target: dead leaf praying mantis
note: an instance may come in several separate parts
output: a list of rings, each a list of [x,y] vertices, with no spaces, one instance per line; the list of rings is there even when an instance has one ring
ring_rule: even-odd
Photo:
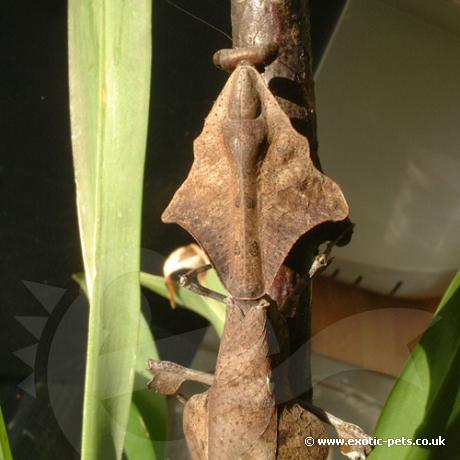
[[[329,448],[317,445],[307,448],[304,443],[305,436],[326,437],[322,421],[334,425],[342,437],[368,437],[360,428],[336,418],[290,394],[289,375],[285,372],[274,372],[278,365],[289,356],[289,329],[287,324],[291,316],[271,294],[285,260],[301,238],[325,224],[345,222],[348,216],[348,206],[338,185],[319,170],[313,161],[308,139],[297,131],[260,73],[282,52],[276,32],[268,41],[217,52],[214,57],[215,65],[232,73],[206,119],[203,130],[194,143],[195,158],[191,171],[162,216],[163,222],[179,224],[190,233],[202,248],[229,293],[227,297],[211,292],[199,284],[196,277],[200,269],[184,276],[181,283],[201,294],[211,296],[227,304],[226,320],[214,376],[182,367],[171,362],[149,361],[149,368],[155,376],[149,385],[161,394],[175,395],[185,380],[193,380],[209,385],[208,390],[184,401],[184,431],[192,460],[226,460],[325,459]],[[364,459],[369,451],[362,448],[347,453],[352,459]],[[266,1],[273,9],[273,22],[277,19],[276,1]],[[248,5],[241,14],[253,14]],[[238,13],[244,2],[239,2],[234,11]],[[311,267],[310,276],[317,270]]]

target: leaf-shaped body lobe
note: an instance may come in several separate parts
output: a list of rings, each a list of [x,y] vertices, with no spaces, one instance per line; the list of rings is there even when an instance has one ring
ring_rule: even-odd
[[[308,140],[296,132],[257,71],[251,67],[242,65],[233,72],[207,118],[202,132],[194,144],[195,160],[188,177],[176,193],[163,215],[163,221],[179,223],[199,242],[215,267],[224,285],[233,297],[239,299],[257,299],[268,291],[280,266],[297,240],[314,227],[326,221],[340,221],[348,216],[348,206],[338,185],[315,168],[311,161]]]
[[[227,317],[217,363],[214,384],[208,389],[208,402],[209,458],[215,460],[251,459],[256,460],[274,460],[276,452],[276,427],[277,415],[274,396],[271,385],[271,365],[269,355],[267,309],[258,306],[252,307],[245,313],[234,305],[228,305]]]
[[[207,391],[203,393],[194,395],[187,401],[184,408],[183,427],[185,436],[189,452],[192,460],[209,460],[208,451],[208,410]]]
[[[329,446],[322,446],[316,443],[308,448],[305,444],[305,437],[311,437],[315,439],[329,437],[322,422],[313,414],[296,403],[284,405],[280,410],[278,421],[278,445],[277,460],[325,460],[328,456]]]

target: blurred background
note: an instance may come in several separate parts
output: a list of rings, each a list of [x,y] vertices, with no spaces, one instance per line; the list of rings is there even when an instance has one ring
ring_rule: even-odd
[[[344,188],[356,226],[354,238],[348,248],[336,249],[336,261],[314,287],[313,320],[313,364],[318,400],[345,417],[358,418],[370,431],[395,375],[399,372],[460,261],[457,235],[460,221],[458,172],[460,168],[458,109],[460,105],[460,5],[449,0],[328,0],[312,0],[312,42],[316,81],[320,155],[324,170]],[[0,166],[0,315],[1,339],[0,396],[15,459],[78,459],[87,314],[87,304],[70,276],[82,270],[78,233],[70,140],[67,73],[66,4],[63,0],[22,1],[4,0],[0,13],[0,116],[2,143]],[[200,133],[203,121],[227,76],[212,66],[211,55],[218,49],[230,46],[228,38],[164,0],[154,1],[152,93],[143,218],[143,269],[160,274],[164,257],[178,246],[190,243],[190,237],[177,226],[160,224],[160,214],[192,165],[192,141]],[[207,369],[214,360],[217,343],[203,319],[183,309],[172,310],[167,301],[146,292],[144,296],[144,313],[150,319],[162,358]],[[177,0],[176,5],[230,34],[229,1],[198,0],[193,3]],[[181,445],[182,433],[172,433]],[[196,351],[204,336],[205,342],[197,356]]]

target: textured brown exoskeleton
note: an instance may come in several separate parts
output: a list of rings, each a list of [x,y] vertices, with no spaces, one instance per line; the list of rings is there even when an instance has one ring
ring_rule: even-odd
[[[327,436],[323,424],[316,416],[295,402],[277,406],[274,393],[270,355],[270,330],[267,312],[269,304],[263,300],[245,308],[228,298],[226,324],[219,351],[218,360],[214,377],[178,366],[172,363],[150,361],[148,366],[155,376],[149,386],[161,394],[176,394],[181,384],[188,379],[211,385],[204,393],[192,396],[185,404],[183,425],[187,443],[192,460],[319,460],[327,458],[328,447],[317,445],[307,448],[304,443],[305,436],[317,438]]]
[[[348,215],[348,207],[339,186],[313,166],[307,139],[295,131],[287,117],[255,68],[244,62],[237,65],[207,118],[202,132],[194,144],[195,160],[189,176],[177,192],[163,215],[164,221],[178,223],[194,236],[206,253],[231,296],[226,298],[227,316],[214,377],[170,363],[150,361],[148,365],[154,376],[150,386],[162,394],[176,394],[184,380],[196,380],[211,386],[206,392],[193,396],[186,402],[184,412],[184,429],[192,460],[238,460],[325,459],[328,447],[315,446],[308,448],[303,444],[305,436],[324,437],[326,433],[319,418],[296,401],[280,404],[276,380],[274,376],[273,345],[278,338],[270,324],[270,312],[277,311],[268,294],[277,273],[292,247],[302,236],[322,223],[343,221]],[[232,56],[223,56],[233,66]],[[238,56],[246,57],[247,52],[238,52]]]
[[[202,246],[230,294],[236,299],[258,299],[268,292],[281,265],[295,242],[311,229],[326,221],[340,221],[348,217],[348,206],[338,185],[315,168],[310,158],[308,140],[296,132],[259,73],[252,66],[240,65],[232,74],[206,120],[204,128],[194,145],[195,161],[187,179],[177,192],[163,215],[163,221],[177,223],[187,230]]]

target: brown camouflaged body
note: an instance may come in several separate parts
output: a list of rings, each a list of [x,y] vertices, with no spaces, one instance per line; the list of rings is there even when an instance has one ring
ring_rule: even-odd
[[[189,175],[172,200],[162,217],[165,222],[179,224],[189,232],[202,246],[230,294],[237,299],[256,299],[267,293],[279,269],[294,243],[309,230],[326,221],[341,221],[348,216],[348,206],[338,185],[315,168],[311,159],[307,139],[296,132],[258,72],[253,67],[241,65],[233,72],[207,118],[202,132],[194,144],[195,159]]]

